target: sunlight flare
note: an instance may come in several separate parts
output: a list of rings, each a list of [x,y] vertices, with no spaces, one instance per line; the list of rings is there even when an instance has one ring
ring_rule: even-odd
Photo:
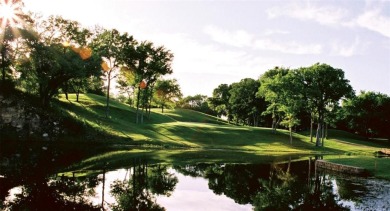
[[[20,20],[19,15],[21,14],[20,7],[20,3],[19,1],[9,0],[0,0],[0,16],[1,28],[4,28],[9,25],[12,26],[19,22]]]

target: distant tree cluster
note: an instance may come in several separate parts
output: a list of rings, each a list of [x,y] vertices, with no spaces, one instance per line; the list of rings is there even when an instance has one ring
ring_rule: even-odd
[[[206,95],[197,94],[197,95],[192,96],[188,96],[181,99],[177,104],[178,107],[182,108],[189,109],[201,112],[212,115],[216,115],[217,113],[209,107],[209,97]]]
[[[290,139],[292,143],[292,129],[310,129],[311,141],[313,136],[313,126],[315,122],[317,126],[315,134],[317,146],[323,146],[328,126],[343,128],[367,137],[390,137],[387,127],[390,119],[390,111],[389,96],[380,93],[362,92],[359,96],[355,96],[354,91],[345,77],[343,71],[326,64],[317,63],[309,67],[303,67],[295,69],[276,67],[267,71],[257,80],[247,78],[232,84],[220,84],[213,92],[213,96],[207,100],[209,107],[219,116],[223,116],[237,124],[272,127],[274,131],[280,125],[290,130]]]

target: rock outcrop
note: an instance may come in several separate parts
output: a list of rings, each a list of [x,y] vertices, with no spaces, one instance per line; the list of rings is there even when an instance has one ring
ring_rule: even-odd
[[[18,139],[30,139],[35,138],[47,140],[55,140],[60,134],[64,132],[60,128],[59,118],[51,115],[39,108],[34,107],[20,96],[13,96],[5,97],[2,95],[0,95],[0,130],[1,134],[0,138],[10,138],[10,137]]]

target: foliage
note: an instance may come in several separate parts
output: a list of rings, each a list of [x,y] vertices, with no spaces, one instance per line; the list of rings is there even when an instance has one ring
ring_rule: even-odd
[[[261,84],[258,91],[257,95],[262,96],[269,103],[267,107],[266,111],[263,112],[263,115],[272,114],[272,128],[275,132],[284,115],[283,110],[281,110],[281,105],[282,97],[283,96],[279,95],[281,79],[289,72],[289,69],[276,67],[269,70],[262,75],[259,80]]]
[[[348,129],[366,137],[383,137],[390,138],[390,133],[388,129],[388,125],[390,124],[390,97],[384,94],[371,92],[361,92],[358,96],[351,98],[347,99],[343,102],[342,113],[344,121],[343,122],[347,125]]]
[[[291,129],[300,122],[298,118],[300,114],[305,114],[302,111],[306,110],[310,112],[311,118],[316,117],[318,125],[316,136],[317,137],[316,146],[324,146],[324,124],[326,119],[329,122],[334,122],[330,119],[332,110],[338,106],[338,102],[343,98],[351,96],[353,92],[348,80],[344,78],[344,72],[340,69],[336,69],[326,64],[317,63],[309,67],[305,67],[293,70],[286,69],[277,67],[266,72],[260,79],[262,84],[259,90],[258,94],[265,97],[266,101],[270,102],[267,111],[273,115],[273,125],[277,124],[280,119],[284,119],[283,123]],[[273,126],[274,130],[277,127]],[[290,136],[290,143],[292,139]]]
[[[229,109],[230,111],[229,105],[230,107],[229,101],[230,95],[229,90],[232,88],[228,85],[226,84],[222,84],[213,90],[213,96],[210,98],[209,99],[210,108],[214,110],[215,111],[217,116],[220,117],[224,116],[227,117],[229,116]],[[232,118],[231,116],[230,119]]]
[[[156,95],[155,100],[156,98],[156,103],[161,106],[162,112],[163,114],[164,110],[164,107],[168,106],[175,103],[175,101],[178,101],[182,96],[182,95],[179,84],[178,84],[176,79],[171,79],[169,80],[158,80],[155,85]]]
[[[96,36],[93,41],[94,48],[103,59],[103,63],[100,65],[105,73],[105,75],[107,82],[106,97],[107,95],[106,104],[106,117],[110,116],[109,115],[110,91],[111,80],[116,77],[117,77],[116,73],[120,67],[124,65],[126,59],[129,57],[133,59],[135,56],[134,52],[129,53],[128,49],[133,49],[137,42],[134,38],[126,33],[121,34],[115,29],[109,30],[105,29],[97,32]]]
[[[229,99],[230,109],[230,113],[234,120],[238,123],[242,123],[247,125],[258,126],[260,119],[261,114],[265,109],[265,103],[264,98],[258,97],[257,98],[256,94],[260,86],[260,83],[254,79],[246,78],[237,83],[233,83],[229,92],[230,95]]]
[[[337,105],[342,98],[352,96],[353,92],[348,80],[344,78],[344,72],[340,69],[336,69],[326,64],[321,64],[317,63],[308,68],[300,68],[303,73],[304,81],[303,79],[305,93],[305,97],[308,99],[307,103],[309,110],[313,111],[317,116],[317,120],[318,124],[316,136],[316,145],[319,146],[324,145],[323,134],[324,121],[329,112],[327,108],[333,105]],[[320,142],[322,137],[322,143]]]
[[[99,74],[100,70],[100,57],[92,52],[90,48],[86,46],[88,37],[91,35],[87,30],[80,27],[78,22],[66,20],[60,17],[50,17],[47,19],[37,23],[38,27],[33,31],[24,31],[22,35],[26,45],[26,51],[19,59],[19,69],[21,73],[20,81],[31,81],[26,88],[35,90],[34,92],[39,94],[42,106],[48,106],[50,100],[58,91],[65,84],[72,79],[79,79],[88,77]],[[74,44],[69,46],[63,44],[67,39]],[[40,29],[43,32],[39,33]]]
[[[117,180],[112,184],[110,193],[116,200],[117,204],[111,204],[110,207],[114,210],[166,210],[155,202],[155,197],[151,193],[162,195],[170,195],[178,181],[177,177],[167,172],[167,167],[159,165],[155,167],[151,167],[146,164],[137,164],[132,168],[133,172],[129,179],[123,181]]]
[[[7,1],[0,1],[0,7],[9,7],[11,4],[11,8],[13,11],[13,17],[8,17],[1,15],[0,16],[0,67],[2,76],[0,77],[3,83],[7,78],[10,79],[14,77],[14,73],[15,59],[17,58],[18,46],[17,41],[21,35],[16,31],[22,30],[27,23],[31,22],[31,20],[23,11],[24,3],[20,0],[12,0]]]
[[[201,112],[206,114],[215,115],[214,111],[210,108],[208,99],[209,98],[205,95],[198,94],[193,96],[188,96],[184,98],[181,99],[178,103],[178,107],[181,108],[189,109]]]

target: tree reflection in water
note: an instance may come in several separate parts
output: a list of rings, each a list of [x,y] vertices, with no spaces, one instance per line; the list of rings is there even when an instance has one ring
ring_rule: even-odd
[[[305,183],[290,173],[290,168],[291,162],[289,162],[287,169],[285,171],[277,166],[274,166],[271,170],[269,180],[261,179],[263,189],[254,197],[253,204],[256,210],[349,210],[349,208],[338,203],[338,199],[333,190],[333,185],[331,179],[324,174],[319,174],[317,171],[313,179],[311,178],[309,173],[309,184]]]
[[[146,164],[140,164],[135,166],[130,169],[132,173],[129,179],[121,181],[117,180],[112,184],[110,193],[116,199],[116,203],[109,206],[113,210],[166,210],[156,203],[156,199],[152,194],[165,195],[169,196],[174,189],[178,181],[177,177],[167,172],[167,166],[158,165],[151,167]]]
[[[5,178],[0,178],[1,199],[1,210],[130,210],[164,210],[165,208],[155,202],[158,195],[169,196],[173,193],[178,182],[177,175],[181,174],[193,177],[201,177],[208,180],[208,187],[214,194],[227,196],[239,204],[252,204],[255,210],[347,210],[349,209],[340,203],[340,198],[357,202],[365,197],[370,190],[365,187],[359,189],[359,184],[354,184],[356,180],[329,176],[328,172],[316,171],[314,162],[310,161],[288,162],[273,164],[201,164],[181,166],[174,166],[157,164],[151,165],[137,161],[125,171],[117,170],[127,174],[116,180],[110,184],[106,176],[117,171],[111,172],[104,170],[83,176],[77,173],[70,177],[60,176],[46,176],[42,173],[32,173],[20,174],[16,177],[9,177],[14,174],[7,173]],[[5,194],[15,187],[20,187],[20,193],[16,194],[11,198]],[[103,192],[99,202],[95,199]],[[170,171],[171,167],[177,171]]]
[[[138,163],[129,169],[130,175],[128,179],[122,180],[117,180],[111,184],[110,194],[114,197],[116,201],[107,205],[107,203],[99,204],[92,200],[96,197],[98,184],[102,184],[104,193],[105,179],[106,170],[103,170],[103,179],[95,174],[77,177],[77,173],[70,177],[60,176],[44,177],[46,176],[15,178],[12,180],[2,180],[2,185],[6,185],[10,189],[15,186],[12,184],[24,184],[19,188],[20,193],[14,194],[11,198],[3,199],[0,208],[2,210],[103,210],[107,209],[118,210],[166,210],[156,203],[154,194],[169,196],[174,190],[178,180],[176,176],[168,172],[168,167],[165,165],[160,165],[149,166],[143,163]],[[104,202],[104,194],[103,193],[102,198]]]
[[[100,208],[92,205],[91,201],[88,200],[89,197],[94,195],[94,188],[97,180],[92,179],[82,179],[63,177],[54,177],[50,178],[34,178],[23,185],[20,190],[21,192],[15,195],[13,200],[5,203],[3,209],[6,210],[100,210]]]
[[[314,163],[312,160],[299,162],[291,162],[291,158],[288,162],[276,164],[204,164],[192,166],[174,166],[176,170],[184,175],[196,177],[203,177],[208,179],[209,188],[216,194],[220,195],[223,194],[233,199],[236,203],[243,204],[252,204],[255,210],[311,210],[316,209],[339,210],[348,210],[348,207],[339,204],[339,199],[333,191],[332,179],[323,172],[315,172],[313,167]]]

